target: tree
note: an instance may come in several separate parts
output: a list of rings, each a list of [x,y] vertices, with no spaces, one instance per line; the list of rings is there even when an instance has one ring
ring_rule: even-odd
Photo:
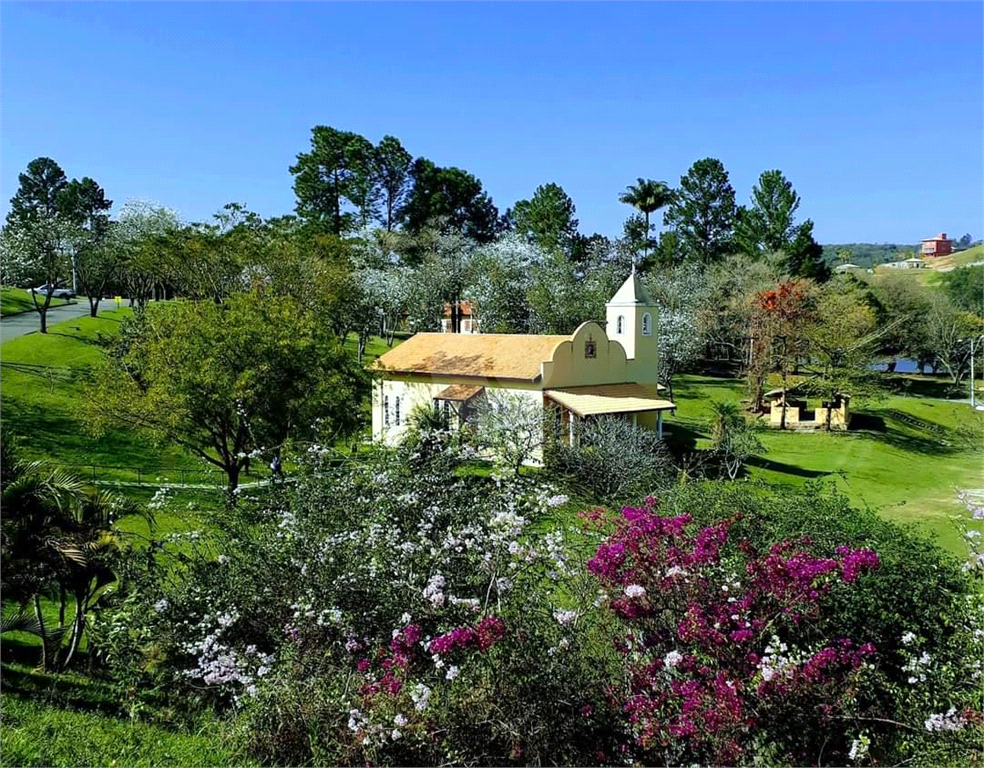
[[[926,318],[927,327],[926,340],[929,352],[948,373],[954,385],[958,385],[969,371],[971,340],[980,337],[982,333],[982,326],[980,317],[962,310],[956,306],[945,296],[935,296],[931,302],[929,311]]]
[[[966,233],[956,242],[957,246],[962,249],[966,249],[970,247],[973,241],[972,234]]]
[[[98,430],[114,424],[146,430],[158,440],[177,443],[227,474],[230,491],[237,487],[240,473],[252,452],[261,451],[277,456],[289,440],[325,440],[330,443],[354,430],[360,424],[360,400],[366,389],[365,374],[323,320],[291,298],[269,296],[258,291],[234,295],[221,304],[210,302],[181,302],[157,305],[125,326],[117,348],[91,382],[87,392],[89,423]]]
[[[117,273],[118,263],[118,252],[109,246],[107,241],[111,225],[107,211],[112,207],[112,201],[106,198],[104,190],[91,178],[85,177],[81,181],[73,179],[60,192],[58,198],[59,211],[79,230],[73,257],[74,274],[79,292],[87,296],[90,306],[90,316],[96,317],[100,301],[107,286]]]
[[[574,240],[577,235],[578,220],[574,218],[575,208],[573,201],[559,185],[551,183],[538,187],[531,199],[518,201],[513,208],[511,214],[513,230],[536,244],[545,251],[563,251],[570,254]]]
[[[679,239],[679,247],[687,257],[706,263],[717,261],[732,249],[737,210],[734,190],[730,183],[728,174],[720,160],[712,158],[705,158],[695,162],[680,180],[680,187],[676,190],[664,216],[665,224],[675,230]]]
[[[824,291],[818,301],[811,321],[804,331],[808,361],[802,366],[806,376],[802,384],[806,391],[821,397],[828,408],[825,429],[830,430],[831,410],[835,401],[842,395],[859,398],[876,392],[876,376],[872,369],[880,336],[888,330],[884,327],[878,330],[874,311],[856,292],[844,291],[839,286]]]
[[[930,309],[930,297],[926,289],[908,275],[893,269],[889,274],[880,275],[872,285],[872,291],[878,303],[881,315],[878,319],[882,325],[890,325],[891,329],[882,336],[878,348],[879,353],[888,357],[888,371],[894,371],[897,357],[908,357],[918,360],[928,353],[926,320]]]
[[[7,216],[7,224],[41,215],[52,217],[59,213],[59,196],[68,184],[67,178],[61,167],[52,159],[45,157],[39,157],[30,162],[25,173],[19,174],[19,188],[10,201],[10,210]]]
[[[477,314],[481,330],[486,333],[531,333],[533,326],[533,311],[529,303],[528,296],[532,283],[532,271],[544,263],[546,257],[537,245],[513,233],[509,233],[478,249],[465,293],[472,302],[473,309]]]
[[[133,305],[140,311],[145,308],[148,300],[152,298],[161,284],[174,278],[178,270],[178,255],[181,249],[180,231],[181,225],[175,212],[153,203],[142,201],[128,201],[122,208],[107,237],[106,247],[112,249],[118,257],[120,279]]]
[[[67,509],[66,531],[71,545],[82,556],[64,559],[58,577],[61,594],[60,624],[64,624],[66,592],[74,601],[74,613],[67,651],[61,665],[68,668],[77,650],[85,630],[87,618],[105,591],[117,581],[117,569],[118,559],[128,535],[118,527],[118,522],[128,517],[141,516],[153,526],[154,521],[151,513],[128,498],[96,490],[90,490],[76,496]]]
[[[410,233],[416,233],[440,223],[478,242],[490,242],[495,236],[499,227],[498,210],[476,177],[458,168],[443,168],[424,158],[418,158],[412,165],[411,172],[413,187],[401,212],[401,217]]]
[[[650,218],[651,214],[670,204],[673,198],[673,193],[665,182],[638,178],[636,184],[627,187],[626,191],[619,196],[619,201],[635,208],[643,215],[645,224],[644,253],[644,258],[648,256],[649,243],[651,235],[651,229]]]
[[[749,422],[733,402],[713,402],[712,409],[714,418],[711,431],[712,435],[712,450],[718,457],[729,478],[734,481],[749,458],[765,452],[765,448],[757,436],[755,426]]]
[[[984,266],[974,266],[962,267],[940,275],[940,282],[946,294],[955,305],[966,311],[980,315],[984,315],[984,295],[981,290],[984,285]]]
[[[62,216],[40,209],[31,216],[13,220],[5,226],[0,234],[0,264],[5,280],[15,284],[29,284],[33,305],[40,317],[40,333],[47,333],[47,315],[54,288],[66,285],[71,275],[72,256],[78,243],[79,230]],[[34,287],[39,283],[48,287],[40,302]]]
[[[2,598],[7,605],[13,603],[22,607],[32,602],[35,616],[34,632],[41,638],[41,669],[49,666],[49,645],[62,636],[58,630],[52,632],[45,622],[41,604],[41,593],[56,581],[66,559],[82,560],[83,554],[69,540],[65,530],[69,505],[82,494],[82,484],[78,479],[61,469],[49,467],[40,462],[23,462],[18,456],[5,430],[3,437],[3,453],[4,469],[0,510],[0,533],[2,560]]]
[[[770,263],[765,260],[754,260],[744,254],[727,255],[721,262],[711,265],[706,272],[706,277],[710,298],[703,316],[709,344],[714,355],[729,362],[740,362],[747,367],[753,362],[755,341],[754,327],[758,317],[758,294],[776,283],[778,276],[774,272]]]
[[[550,440],[544,456],[548,471],[580,498],[592,499],[603,504],[631,503],[648,496],[656,496],[670,486],[674,473],[671,455],[663,441],[655,432],[636,425],[623,415],[604,415],[576,423],[573,445]]]
[[[413,156],[405,150],[397,138],[385,135],[374,150],[375,172],[382,192],[383,222],[387,231],[392,231],[396,224],[398,212],[404,204],[410,190]]]
[[[548,256],[531,270],[531,283],[527,295],[527,301],[530,307],[532,332],[547,334],[571,334],[588,316],[604,317],[603,308],[593,312],[587,307],[584,274],[562,252]]]
[[[644,285],[658,308],[656,327],[659,351],[659,377],[662,384],[667,387],[669,398],[673,399],[673,377],[697,359],[705,347],[705,338],[703,316],[710,296],[700,264],[683,264],[657,272],[651,272],[644,277]]]
[[[735,233],[737,243],[744,253],[757,257],[772,252],[785,253],[789,275],[796,277],[809,277],[824,281],[829,275],[829,270],[822,258],[822,247],[815,242],[812,234],[813,224],[809,219],[798,225],[794,218],[800,204],[800,198],[790,183],[778,169],[763,172],[752,192],[752,203],[750,207],[739,209]]]
[[[778,372],[781,383],[783,404],[779,429],[785,429],[787,413],[786,403],[789,387],[789,377],[797,368],[802,358],[807,354],[806,327],[812,318],[808,284],[799,280],[789,280],[782,282],[772,289],[760,293],[757,298],[758,320],[756,324],[756,352],[759,359],[758,364],[748,368],[752,375],[760,376],[765,371]],[[750,382],[750,388],[757,394],[760,390],[756,382]],[[756,397],[756,406],[760,398]]]
[[[321,225],[330,233],[338,235],[352,227],[355,219],[364,224],[374,219],[378,196],[378,189],[373,161],[376,149],[362,135],[325,126],[312,128],[311,151],[297,155],[297,163],[289,168],[295,178],[293,186],[297,200],[296,211],[304,219]],[[358,216],[343,209],[346,202],[357,208]]]
[[[478,426],[476,439],[478,446],[491,454],[495,462],[512,470],[517,476],[523,464],[533,459],[544,444],[546,436],[544,410],[541,400],[507,390],[486,390],[486,396],[478,405]]]
[[[10,206],[0,245],[0,255],[5,280],[17,284],[30,282],[33,306],[39,314],[41,333],[47,333],[47,312],[50,305],[52,289],[66,284],[71,274],[71,261],[78,235],[75,227],[63,216],[59,206],[61,195],[68,183],[64,172],[56,162],[46,157],[39,157],[29,163],[26,172],[19,174],[19,188],[10,201]],[[33,289],[36,282],[41,282],[49,288],[41,303]]]

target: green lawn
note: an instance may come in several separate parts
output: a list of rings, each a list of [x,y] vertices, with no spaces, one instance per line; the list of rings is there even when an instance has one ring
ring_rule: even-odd
[[[4,316],[18,314],[29,311],[34,311],[34,305],[29,291],[25,289],[9,287],[0,287],[0,315]],[[65,300],[52,298],[50,306],[60,306],[65,304],[72,303]],[[43,299],[39,297],[39,303]]]
[[[91,476],[91,465],[133,468],[124,472],[96,469],[99,478],[136,479],[136,469],[155,477],[176,470],[196,470],[185,474],[189,482],[200,481],[206,468],[200,459],[175,446],[155,446],[143,435],[128,429],[115,429],[97,437],[89,433],[82,420],[84,378],[92,366],[100,360],[105,351],[98,340],[116,335],[120,321],[130,313],[130,309],[102,311],[97,318],[83,317],[51,326],[48,334],[31,334],[10,340],[2,345],[0,377],[3,399],[1,417],[3,426],[22,438],[22,452],[29,458],[47,459],[57,464],[78,468],[80,475]]]
[[[71,709],[21,698],[7,692],[7,684],[13,670],[4,664],[5,690],[1,698],[3,747],[0,753],[0,766],[225,766],[246,765],[234,752],[235,745],[220,735],[216,726],[197,734],[177,732],[96,712]]]
[[[901,523],[913,523],[956,553],[965,551],[950,516],[965,511],[955,497],[958,490],[983,488],[981,452],[981,416],[964,403],[929,397],[890,395],[877,401],[851,409],[855,427],[848,434],[763,431],[760,437],[768,452],[753,461],[748,475],[768,482],[802,484],[810,480],[830,481],[859,506],[870,506],[888,518]],[[711,403],[716,400],[740,401],[745,394],[740,380],[683,375],[674,387],[678,411],[667,420],[668,432],[674,439],[703,448],[710,444]]]

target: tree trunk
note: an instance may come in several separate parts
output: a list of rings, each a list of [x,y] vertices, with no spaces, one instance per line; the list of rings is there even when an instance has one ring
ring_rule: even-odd
[[[67,595],[64,586],[60,586],[60,593],[59,616],[59,628],[65,627],[65,614]]]
[[[893,357],[887,364],[886,369],[886,373],[894,373],[896,369],[897,365],[897,359]]]
[[[88,596],[87,591],[81,595],[77,593],[75,597],[76,612],[73,624],[73,630],[68,652],[62,666],[67,669],[69,666],[79,645],[84,628],[85,614],[85,604]]]
[[[650,213],[647,211],[644,212],[645,220],[644,247],[644,262],[648,257],[648,248],[650,236]]]
[[[228,478],[228,489],[229,493],[233,493],[239,485],[239,480],[241,467],[237,461],[228,465],[224,468]]]
[[[90,317],[97,317],[99,302],[100,304],[100,299],[98,295],[94,298],[90,296],[88,298],[90,306]]]
[[[47,649],[48,641],[40,601],[40,595],[34,594],[34,604],[35,616],[38,623],[40,637],[42,642],[41,649],[41,655],[39,667],[42,672],[47,671]]]
[[[40,333],[45,334],[47,333],[47,308],[45,307],[39,310],[40,318]]]

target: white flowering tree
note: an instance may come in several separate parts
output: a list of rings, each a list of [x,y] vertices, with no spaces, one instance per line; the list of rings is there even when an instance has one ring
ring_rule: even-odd
[[[496,463],[508,468],[518,475],[522,466],[534,458],[544,445],[546,437],[544,408],[538,400],[514,392],[486,390],[486,396],[478,405],[478,420],[477,441],[481,449],[489,452]]]
[[[528,293],[532,285],[532,270],[543,263],[546,257],[539,247],[516,234],[508,233],[491,243],[483,246],[478,250],[465,293],[474,303],[481,330],[486,333],[530,333],[533,325],[532,311],[528,299]]]
[[[139,309],[143,309],[149,299],[153,297],[159,285],[175,274],[173,259],[173,238],[181,228],[181,223],[175,211],[148,201],[129,201],[122,206],[119,216],[110,231],[107,247],[113,248],[118,255],[120,277],[132,303]]]
[[[67,219],[56,212],[37,210],[30,216],[11,219],[0,234],[0,267],[4,283],[15,285],[30,285],[33,304],[40,317],[40,333],[47,333],[47,313],[51,300],[51,289],[44,294],[37,294],[32,288],[39,284],[48,286],[52,289],[71,284],[72,260],[82,233]]]
[[[645,287],[658,308],[657,334],[659,349],[660,380],[667,388],[669,398],[673,397],[673,376],[695,361],[704,349],[706,342],[706,333],[703,320],[706,308],[711,300],[710,291],[701,269],[698,265],[689,263],[659,272],[647,274],[644,280]]]

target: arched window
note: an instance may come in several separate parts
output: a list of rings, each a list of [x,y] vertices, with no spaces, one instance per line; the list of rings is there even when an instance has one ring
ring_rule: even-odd
[[[625,322],[624,316],[619,315],[617,319],[616,329],[616,333],[620,335],[624,333],[624,320]]]
[[[642,320],[642,334],[645,336],[650,336],[652,333],[652,319],[651,314],[647,312],[643,315]]]

